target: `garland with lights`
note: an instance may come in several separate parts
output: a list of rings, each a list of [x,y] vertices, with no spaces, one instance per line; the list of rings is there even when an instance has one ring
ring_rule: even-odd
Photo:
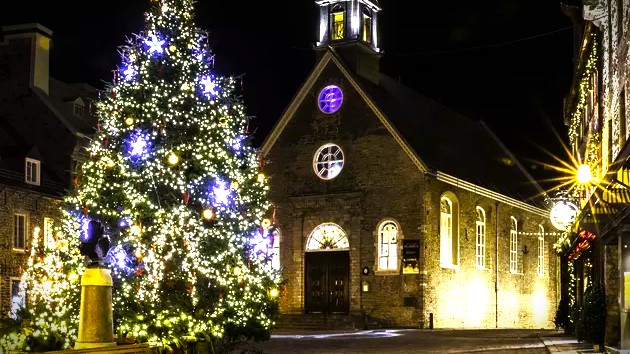
[[[569,138],[572,145],[573,145],[578,137],[579,127],[581,123],[582,115],[583,110],[587,108],[587,101],[588,91],[593,89],[591,79],[593,72],[597,71],[597,62],[598,58],[596,33],[591,33],[591,43],[588,49],[588,56],[579,76],[579,80],[577,86],[577,101],[572,109],[568,131]]]
[[[219,77],[212,73],[213,56],[207,47],[205,33],[193,26],[193,0],[163,0],[154,2],[146,16],[146,30],[121,47],[122,63],[107,91],[97,104],[100,120],[89,149],[90,156],[77,173],[74,190],[65,198],[66,208],[57,243],[66,245],[50,255],[60,264],[49,266],[59,275],[52,281],[61,288],[47,297],[31,286],[25,292],[29,296],[19,331],[12,338],[12,348],[32,351],[31,340],[46,333],[65,334],[65,342],[50,344],[64,349],[72,346],[77,334],[80,285],[70,274],[81,275],[86,267],[84,259],[97,259],[110,268],[114,282],[113,293],[115,335],[169,349],[184,346],[186,342],[206,341],[215,354],[236,341],[268,339],[278,309],[278,288],[282,285],[278,269],[272,266],[271,255],[275,227],[267,198],[268,184],[266,176],[260,172],[259,160],[246,131],[247,119],[241,99],[236,93],[237,79]],[[39,270],[48,259],[32,255],[25,284],[43,284],[54,279]],[[53,317],[44,307],[56,309],[61,302],[68,311]],[[29,318],[48,318],[44,321],[23,323]]]
[[[553,243],[553,248],[556,253],[560,256],[564,256],[568,251],[571,247],[572,241],[571,233],[567,232],[562,232],[564,233],[560,233],[558,238],[554,244]]]

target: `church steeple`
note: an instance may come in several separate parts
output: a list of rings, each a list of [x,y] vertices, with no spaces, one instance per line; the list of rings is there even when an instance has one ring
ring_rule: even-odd
[[[378,13],[381,9],[377,0],[314,0],[320,9],[319,40],[315,46],[319,57],[326,47],[334,47],[350,67],[358,74],[374,82],[378,82],[379,60],[382,52],[378,47],[378,38],[377,21]]]

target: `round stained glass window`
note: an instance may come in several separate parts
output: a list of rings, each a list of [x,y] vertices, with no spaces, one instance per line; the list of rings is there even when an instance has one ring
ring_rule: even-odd
[[[323,113],[330,114],[335,113],[340,107],[343,101],[343,95],[342,91],[338,86],[334,85],[328,85],[321,90],[318,99],[318,104],[319,108]]]
[[[313,159],[313,167],[317,176],[325,180],[329,180],[334,178],[339,175],[343,167],[344,161],[343,152],[340,147],[334,144],[326,144],[319,148]]]

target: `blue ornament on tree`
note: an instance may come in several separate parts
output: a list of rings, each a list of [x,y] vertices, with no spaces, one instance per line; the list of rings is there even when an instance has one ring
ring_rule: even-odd
[[[216,88],[217,90],[217,86],[216,84],[212,79],[210,75],[203,77],[201,81],[200,82],[203,87],[202,92],[203,94],[208,96],[211,95],[216,95],[217,93]]]
[[[148,134],[145,133],[140,130],[134,131],[126,142],[128,155],[135,161],[144,157],[144,155],[148,153],[150,148],[150,142]]]
[[[122,71],[125,80],[128,81],[132,80],[135,76],[137,72],[135,68],[132,64],[128,64],[126,68]]]
[[[149,45],[148,52],[151,53],[156,53],[160,54],[163,53],[163,45],[165,44],[165,40],[158,38],[158,36],[154,34],[150,34],[149,36],[150,37],[145,40],[145,44]]]
[[[130,263],[131,260],[126,250],[121,246],[117,246],[112,248],[111,248],[107,254],[106,258],[106,262],[114,266],[114,267],[127,273],[131,272]]]
[[[213,205],[220,205],[227,206],[230,198],[231,192],[229,184],[224,180],[220,178],[216,178],[215,184],[212,188],[212,194],[214,201]]]

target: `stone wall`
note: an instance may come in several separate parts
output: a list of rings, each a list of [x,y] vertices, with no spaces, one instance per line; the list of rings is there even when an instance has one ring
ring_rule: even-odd
[[[43,231],[45,217],[59,220],[60,201],[37,193],[21,190],[0,185],[0,312],[5,313],[10,309],[10,295],[11,288],[10,283],[12,279],[18,279],[21,275],[26,266],[26,262],[30,253],[30,249],[35,227],[39,227]],[[14,213],[26,214],[26,248],[22,250],[13,250],[14,225]]]
[[[449,185],[438,182],[432,184],[427,206],[426,267],[428,280],[426,298],[426,313],[433,313],[435,327],[498,328],[552,328],[558,296],[556,287],[558,262],[552,247],[555,240],[555,234],[548,221],[544,218]],[[459,203],[459,231],[460,259],[459,266],[453,269],[440,267],[439,210],[439,198],[446,191],[454,193]],[[475,210],[478,205],[486,212],[486,264],[483,269],[477,268],[475,259],[476,251],[476,217]],[[518,273],[510,272],[510,241],[511,215],[518,219]],[[544,242],[544,276],[538,276],[538,224],[543,225],[546,235]],[[527,253],[522,252],[527,245]]]

